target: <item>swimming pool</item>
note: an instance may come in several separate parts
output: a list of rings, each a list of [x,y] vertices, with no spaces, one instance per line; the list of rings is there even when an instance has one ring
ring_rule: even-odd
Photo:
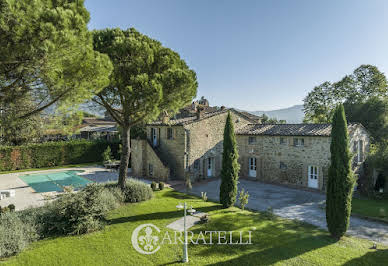
[[[32,188],[37,192],[41,193],[42,192],[50,192],[52,191],[63,192],[63,188],[67,186],[72,186],[76,189],[81,188],[93,182],[83,177],[76,174],[84,171],[64,171],[62,172],[47,173],[33,174],[29,174],[19,177]]]

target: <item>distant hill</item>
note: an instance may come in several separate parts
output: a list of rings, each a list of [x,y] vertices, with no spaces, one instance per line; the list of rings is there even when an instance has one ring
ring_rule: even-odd
[[[260,115],[265,114],[270,118],[275,118],[279,120],[286,120],[288,124],[289,123],[302,123],[304,118],[303,105],[297,105],[287,108],[269,111],[249,111],[249,113],[251,113],[255,115]]]

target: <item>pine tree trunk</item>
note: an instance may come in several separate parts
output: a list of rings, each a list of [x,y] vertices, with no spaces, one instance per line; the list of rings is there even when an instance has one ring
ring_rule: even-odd
[[[128,125],[124,125],[123,128],[121,139],[122,145],[122,149],[120,165],[119,173],[118,184],[123,191],[124,189],[126,184],[126,180],[130,155],[130,126]]]

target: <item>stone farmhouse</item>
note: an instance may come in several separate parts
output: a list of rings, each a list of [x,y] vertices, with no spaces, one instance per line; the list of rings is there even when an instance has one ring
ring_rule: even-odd
[[[174,179],[184,179],[190,177],[192,181],[210,178],[219,178],[222,164],[223,132],[228,111],[230,111],[235,128],[239,153],[240,171],[240,178],[244,178],[268,182],[288,184],[325,190],[328,170],[330,162],[330,142],[331,124],[260,124],[260,117],[255,116],[248,113],[222,107],[216,109],[203,107],[193,103],[190,108],[185,109],[186,114],[180,114],[170,119],[166,114],[159,120],[146,125],[147,140],[131,139],[131,163],[133,176],[152,178],[161,180]],[[353,168],[357,173],[361,173],[363,162],[369,150],[369,136],[362,124],[348,124],[351,150],[355,153]]]

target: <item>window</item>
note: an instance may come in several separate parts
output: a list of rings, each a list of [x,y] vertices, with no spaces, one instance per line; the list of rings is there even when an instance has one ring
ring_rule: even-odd
[[[148,173],[149,171],[149,176],[153,176],[153,165],[151,164],[149,164],[149,168],[148,171],[149,169]]]
[[[169,139],[169,140],[173,139],[173,130],[170,126],[168,129],[167,127],[167,139]]]
[[[280,164],[279,168],[282,170],[283,170],[287,169],[287,165],[285,163],[281,161]]]
[[[293,141],[293,145],[297,147],[302,146],[304,146],[304,139],[302,138],[294,138]]]
[[[257,159],[255,157],[251,157],[250,159],[249,157],[249,170],[251,170],[256,171],[257,167]]]
[[[199,166],[200,160],[198,159],[194,161],[194,168],[195,170],[199,170]]]
[[[256,143],[256,137],[254,137],[250,136],[248,140],[249,145],[250,144],[252,144]]]
[[[315,180],[319,179],[318,178],[318,167],[316,166],[309,166],[309,178]]]
[[[282,137],[280,137],[280,144],[286,144],[286,138]]]

